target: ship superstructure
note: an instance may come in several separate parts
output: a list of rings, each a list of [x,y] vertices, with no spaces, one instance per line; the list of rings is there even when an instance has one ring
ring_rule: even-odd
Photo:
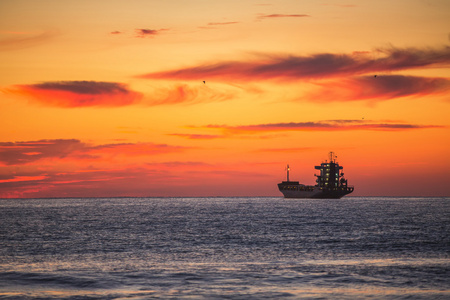
[[[335,152],[329,152],[329,161],[325,161],[314,168],[320,171],[319,175],[314,175],[317,177],[316,181],[317,185],[307,185],[301,184],[297,181],[289,181],[289,175],[290,169],[288,164],[286,171],[287,171],[287,180],[278,184],[279,191],[283,193],[285,198],[340,198],[354,191],[354,186],[349,186],[346,179],[344,177],[343,168],[336,160]]]

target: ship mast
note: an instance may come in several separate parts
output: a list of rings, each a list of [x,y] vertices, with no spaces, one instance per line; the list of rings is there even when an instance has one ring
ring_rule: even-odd
[[[287,182],[289,182],[289,174],[290,168],[288,163],[286,170],[287,172]]]

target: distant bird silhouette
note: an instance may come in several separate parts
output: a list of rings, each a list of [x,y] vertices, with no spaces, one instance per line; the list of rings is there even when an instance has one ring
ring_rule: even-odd
[[[377,76],[378,75],[374,75],[375,79]]]
[[[206,84],[206,81],[203,81],[204,84]]]

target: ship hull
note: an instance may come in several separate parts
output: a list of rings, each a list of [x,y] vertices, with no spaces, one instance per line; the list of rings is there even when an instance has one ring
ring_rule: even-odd
[[[280,191],[284,196],[286,198],[303,198],[326,199],[338,199],[344,196],[353,192],[353,187],[341,187],[334,189],[328,189],[315,186],[293,185],[286,185],[284,182],[278,185]]]

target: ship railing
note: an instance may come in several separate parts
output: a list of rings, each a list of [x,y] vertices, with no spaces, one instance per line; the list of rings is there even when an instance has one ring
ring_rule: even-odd
[[[354,190],[354,186],[352,185],[347,185],[343,186],[339,186],[338,189],[339,189]]]

